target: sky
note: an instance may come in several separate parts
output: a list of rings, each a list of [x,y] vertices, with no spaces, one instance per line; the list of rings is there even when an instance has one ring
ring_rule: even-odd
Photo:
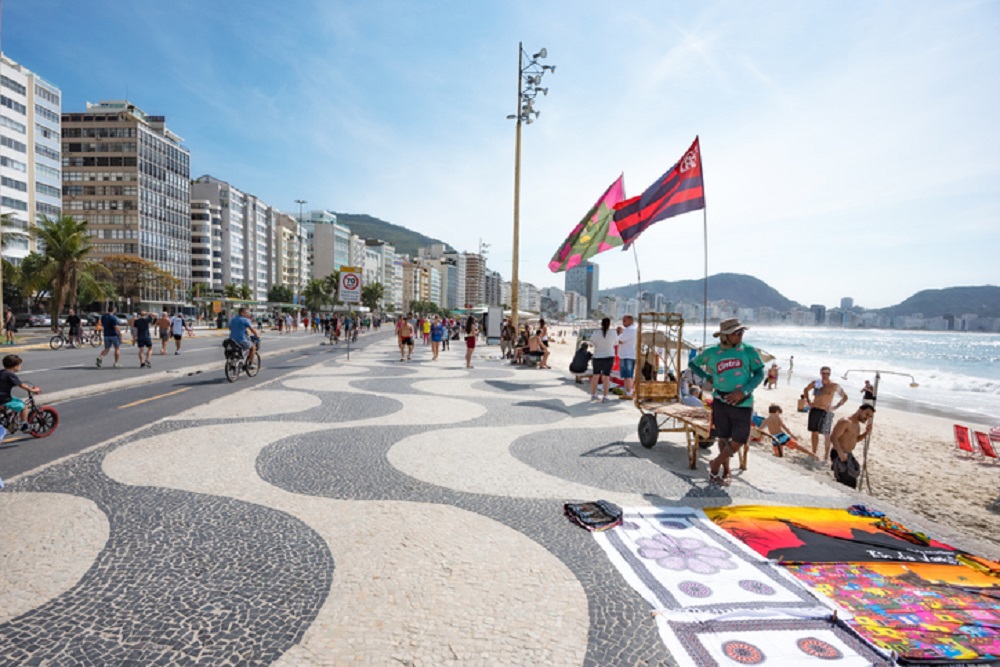
[[[638,195],[681,157],[696,136],[700,136],[707,208],[654,224],[638,240],[633,251],[598,254],[602,289],[636,283],[638,265],[642,281],[699,279],[705,274],[704,231],[707,226],[708,271],[752,274],[799,303],[835,306],[843,296],[868,309],[892,305],[923,289],[1000,283],[1000,38],[1000,1],[819,1],[732,2],[463,0],[459,1],[221,0],[1,0],[3,53],[62,89],[64,112],[84,110],[86,102],[127,98],[150,115],[163,115],[191,152],[192,178],[209,173],[294,215],[302,198],[306,208],[370,214],[475,253],[485,243],[489,266],[510,280],[513,251],[515,135],[519,41],[530,55],[545,47],[555,71],[545,76],[538,121],[521,128],[519,277],[540,287],[564,285],[564,276],[546,268],[560,244],[612,181],[624,173],[627,197]]]

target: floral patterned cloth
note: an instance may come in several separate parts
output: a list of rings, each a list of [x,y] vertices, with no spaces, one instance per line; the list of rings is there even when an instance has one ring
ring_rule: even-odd
[[[658,611],[704,612],[715,613],[739,610],[794,610],[796,614],[823,616],[830,614],[816,598],[779,568],[773,566],[720,530],[698,510],[683,508],[624,509],[622,524],[595,536],[611,560],[629,583]]]

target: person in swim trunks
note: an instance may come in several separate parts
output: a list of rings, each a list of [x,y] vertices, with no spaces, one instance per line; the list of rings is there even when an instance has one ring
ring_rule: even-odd
[[[811,434],[811,446],[813,455],[817,457],[819,434],[823,433],[825,447],[822,461],[828,459],[831,446],[830,436],[834,419],[834,412],[848,400],[846,393],[839,384],[831,380],[831,369],[825,366],[821,368],[821,378],[810,383],[802,390],[810,410],[808,416],[808,429]],[[833,401],[835,397],[841,398],[837,404],[833,406]]]
[[[397,326],[397,338],[401,356],[400,361],[411,360],[414,344],[414,327],[408,318],[401,318]]]

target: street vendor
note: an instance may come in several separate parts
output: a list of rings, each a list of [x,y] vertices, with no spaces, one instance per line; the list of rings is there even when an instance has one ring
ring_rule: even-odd
[[[706,348],[688,363],[694,375],[711,381],[713,386],[712,420],[719,443],[720,454],[709,463],[709,482],[716,484],[727,484],[730,477],[729,461],[732,455],[749,442],[753,406],[753,391],[764,381],[764,364],[757,349],[743,343],[743,333],[747,328],[736,318],[721,321],[718,332],[712,334],[719,339],[719,344]]]

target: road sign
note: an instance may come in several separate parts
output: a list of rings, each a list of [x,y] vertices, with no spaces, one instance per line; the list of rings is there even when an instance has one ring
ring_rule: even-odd
[[[338,299],[344,303],[360,303],[361,299],[361,289],[362,285],[361,276],[361,270],[356,267],[350,267],[344,266],[340,268],[339,279],[339,292]]]

